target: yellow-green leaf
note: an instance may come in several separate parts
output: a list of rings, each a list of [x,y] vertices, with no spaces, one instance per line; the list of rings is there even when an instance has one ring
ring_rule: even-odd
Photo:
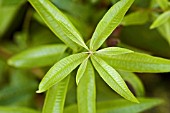
[[[59,38],[71,48],[76,51],[77,50],[79,46],[81,46],[87,49],[89,48],[85,45],[85,44],[80,34],[76,29],[65,15],[56,7],[48,0],[28,0],[31,4],[36,10],[40,15],[48,26],[55,34]]]
[[[167,41],[169,44],[170,46],[170,31],[169,33],[170,29],[170,18],[169,20],[157,28],[157,29],[163,37],[166,41],[167,39]]]
[[[88,61],[87,66],[83,75],[82,80],[81,78],[79,85],[78,83],[77,93],[78,109],[80,113],[96,113],[96,92],[95,77],[94,70],[92,65],[90,61]]]
[[[105,61],[98,57],[93,55],[92,57],[91,55],[92,62],[95,68],[104,81],[115,91],[120,95],[126,99],[133,102],[137,102],[138,104],[138,101],[128,88],[126,84],[117,71],[107,64]]]
[[[42,80],[39,85],[39,90],[36,92],[40,93],[43,92],[47,90],[55,84],[59,82],[63,79],[70,73],[81,63],[87,58],[88,54],[84,53],[77,53],[79,54],[74,54],[69,56],[65,58],[64,58],[55,64],[47,73]]]
[[[125,16],[122,22],[120,23],[125,26],[134,25],[141,25],[146,23],[149,19],[149,12],[145,10],[138,10],[140,11],[133,12]]]
[[[70,77],[69,75],[68,77],[67,77],[61,81],[56,84],[48,90],[46,95],[45,102],[44,104],[42,113],[63,113],[65,99],[66,97],[67,89]]]
[[[102,101],[97,103],[97,113],[140,113],[147,110],[159,105],[163,103],[164,102],[160,99],[152,98],[138,98],[140,102],[140,103],[137,104],[126,100],[124,99],[119,99],[106,101]],[[78,113],[78,109],[76,104],[69,106],[64,110],[64,113]]]
[[[130,102],[126,100],[120,99],[108,101],[99,103],[98,105],[97,103],[97,109],[100,109],[96,112],[99,113],[141,113],[141,112],[146,110],[147,109],[154,107],[163,103],[164,102],[160,99],[153,99],[143,98],[139,98],[140,103],[137,104],[135,103]]]
[[[168,0],[156,0],[160,7],[164,10],[166,10],[167,9],[169,5],[168,6],[169,2]]]
[[[76,80],[77,86],[78,84],[80,81],[80,80],[84,74],[85,71],[87,66],[88,58],[84,60],[80,66],[77,72],[76,79]]]
[[[125,14],[134,1],[135,0],[121,0],[118,2],[109,9],[109,10],[104,16],[97,26],[93,34],[90,44],[90,50],[92,50],[93,51],[98,49],[103,43],[107,38],[113,31],[121,22]]]
[[[154,29],[154,28],[158,27],[168,21],[169,18],[170,20],[170,10],[168,11],[167,11],[163,13],[159,16],[158,17],[152,24],[150,27],[150,29]]]
[[[124,48],[116,47],[107,47],[109,48],[105,48],[97,51],[95,54],[102,54],[110,56],[124,54],[134,52],[132,51]]]
[[[149,72],[153,73],[160,72],[169,72],[170,70],[170,60],[162,58],[152,56],[145,54],[139,53],[133,52],[135,53],[121,54],[123,55],[112,56],[112,57],[104,55],[100,55],[101,58],[103,59],[110,65],[116,69],[117,69],[133,72]]]
[[[45,45],[29,49],[24,51],[20,53],[15,55],[8,60],[8,64],[15,67],[26,68],[30,68],[44,66],[52,65],[60,59],[62,54],[63,54],[67,47],[63,44],[59,44],[55,45]]]

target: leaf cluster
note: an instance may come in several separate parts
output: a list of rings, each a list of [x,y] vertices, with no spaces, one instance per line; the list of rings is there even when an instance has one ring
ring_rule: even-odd
[[[82,32],[77,30],[77,26],[74,22],[75,19],[70,17],[70,15],[64,13],[60,9],[68,11],[69,9],[64,6],[64,3],[69,4],[69,0],[62,1],[63,4],[56,7],[60,2],[53,0],[28,0],[31,5],[36,11],[33,15],[34,19],[44,26],[45,28],[38,30],[43,33],[37,33],[38,29],[34,31],[36,35],[34,37],[42,37],[52,31],[54,34],[49,36],[57,38],[55,41],[50,40],[56,44],[43,45],[24,50],[28,46],[25,40],[20,42],[20,36],[24,36],[26,41],[29,34],[26,32],[28,26],[24,26],[25,30],[17,37],[17,41],[21,44],[20,49],[24,51],[17,54],[8,59],[8,63],[9,65],[17,68],[26,69],[49,66],[53,65],[48,71],[42,79],[39,85],[37,93],[41,93],[47,91],[42,111],[42,113],[82,113],[121,113],[127,111],[127,113],[134,113],[141,112],[154,106],[161,104],[163,101],[156,99],[138,98],[144,96],[144,88],[142,83],[138,77],[133,72],[137,72],[141,73],[145,72],[149,73],[170,72],[170,60],[141,53],[122,47],[106,47],[105,43],[110,35],[121,25],[125,26],[134,25],[141,25],[146,23],[149,19],[150,12],[142,10],[136,11],[125,16],[125,15],[134,2],[134,0],[124,0],[116,1],[112,0],[114,4],[104,15],[97,25],[92,35],[88,40]],[[150,28],[158,28],[161,33],[167,36],[169,27],[166,23],[169,21],[170,14],[168,8],[169,1],[165,0],[157,0],[156,2],[161,8],[163,12],[160,16],[156,15],[151,15],[156,19],[153,23]],[[100,84],[107,84],[112,90],[107,94],[112,96],[118,94],[125,99],[116,99],[98,102],[97,99],[98,92],[109,88]],[[1,91],[2,96],[0,95],[1,100],[8,98],[14,98],[10,95],[15,92],[17,96],[23,94],[19,92],[21,87],[18,86],[13,84],[8,86],[8,87]],[[20,113],[39,113],[39,111],[34,111],[34,110],[21,107],[0,107],[0,112],[9,113],[13,111]],[[67,92],[71,91],[70,85],[76,83],[76,96],[77,102],[69,106],[65,107],[68,94]],[[34,91],[37,84],[36,82],[32,82],[29,88],[26,81],[26,83],[20,83],[26,88],[24,92]],[[125,80],[133,86],[135,93],[128,87]],[[10,93],[4,97],[6,90],[10,90]],[[74,15],[82,17],[78,15],[79,11],[75,11]],[[17,4],[21,0],[16,0],[13,4]],[[10,4],[10,2],[2,2],[2,4]],[[35,45],[42,42],[35,41]],[[43,29],[47,29],[46,26],[51,30],[49,31]],[[88,9],[85,5],[82,9]],[[83,27],[87,28],[86,25],[81,24]],[[75,8],[76,4],[72,4]],[[83,21],[87,21],[85,17]],[[14,89],[18,89],[16,93]],[[25,3],[24,1],[19,4]],[[164,27],[160,27],[164,25]]]

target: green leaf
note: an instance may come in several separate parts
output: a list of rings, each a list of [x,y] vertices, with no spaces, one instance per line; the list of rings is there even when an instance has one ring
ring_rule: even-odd
[[[84,74],[87,66],[88,58],[84,60],[80,66],[77,72],[76,79],[77,86],[79,84],[80,80]]]
[[[69,75],[68,77],[67,77],[61,81],[59,82],[49,89],[46,95],[45,102],[43,108],[43,112],[41,113],[63,113],[64,104],[66,96],[68,85],[70,77]]]
[[[105,48],[97,51],[95,54],[101,54],[111,56],[115,55],[119,55],[133,52],[133,51],[126,49],[118,47],[107,47],[109,48]]]
[[[135,53],[130,53],[121,55],[113,56],[112,57],[104,55],[100,55],[101,58],[103,59],[110,65],[116,69],[121,70],[133,72],[148,72],[152,73],[161,72],[169,72],[170,70],[170,60],[162,58],[152,56],[145,54],[137,53],[133,52]]]
[[[107,38],[113,31],[121,22],[125,14],[134,1],[135,0],[122,0],[120,1],[111,7],[109,10],[104,16],[97,26],[95,31],[92,37],[90,44],[90,50],[95,51],[93,50],[97,50],[103,43]]]
[[[69,14],[73,15],[73,16],[78,18],[78,19],[82,21],[80,22],[87,21],[88,21],[89,18],[88,18],[90,14],[94,13],[92,11],[92,10],[91,6],[88,4],[77,1],[63,0],[51,0],[52,2],[53,3],[60,9],[68,13]]]
[[[40,112],[29,108],[19,107],[9,107],[1,106],[0,109],[0,113],[40,113]]]
[[[13,57],[8,60],[8,64],[15,67],[29,68],[36,67],[52,65],[53,64],[60,59],[67,47],[63,44],[58,44],[56,45],[49,45],[41,46],[26,50],[18,54],[13,56]]]
[[[162,25],[157,28],[158,30],[165,40],[167,40],[170,46],[170,31],[169,33],[170,29],[170,19]]]
[[[119,74],[120,73],[115,72],[117,71],[115,70],[105,62],[105,61],[98,57],[93,55],[92,57],[91,55],[92,62],[95,68],[99,74],[108,85],[120,95],[126,99],[133,102],[137,102],[138,104],[138,101],[131,92],[128,88],[124,81]]]
[[[164,10],[166,10],[168,7],[169,1],[167,0],[156,0],[160,7]]]
[[[118,72],[124,80],[128,82],[133,88],[135,92],[136,96],[141,97],[145,95],[144,87],[141,81],[137,76],[138,75],[133,74],[135,73],[122,71],[119,70]]]
[[[158,17],[152,24],[150,27],[150,29],[154,29],[154,28],[158,27],[168,21],[169,18],[170,20],[170,10],[168,11],[167,11],[163,13],[159,16]]]
[[[133,12],[124,17],[123,21],[120,23],[125,26],[134,25],[138,25],[145,24],[149,19],[149,12],[145,10],[138,10],[140,11]]]
[[[59,82],[63,79],[70,73],[82,62],[87,58],[88,54],[84,53],[77,53],[79,54],[74,54],[69,56],[65,58],[64,58],[55,64],[47,73],[44,77],[39,85],[39,90],[36,92],[40,93],[45,91],[51,87],[55,84]]]
[[[150,109],[163,103],[163,101],[159,99],[142,98],[138,98],[140,102],[141,103],[135,104],[137,103],[133,103],[129,101],[127,101],[123,99],[119,99],[107,101],[99,102],[97,104],[97,113],[137,113],[142,112],[148,109]],[[78,113],[78,109],[76,104],[69,106],[64,110],[64,113]]]
[[[0,3],[0,16],[1,14],[0,23],[0,40],[2,37],[5,33],[5,31],[6,33],[8,29],[9,30],[10,25],[14,19],[15,18],[15,14],[16,16],[19,9],[20,9],[20,5],[8,7],[2,7]]]
[[[92,65],[90,61],[88,61],[87,66],[83,75],[82,80],[81,78],[79,85],[78,83],[77,94],[78,108],[80,113],[96,113],[96,92],[95,77],[94,70]]]
[[[38,85],[38,83],[32,75],[32,74],[25,71],[18,70],[14,69],[16,70],[11,70],[10,73],[10,84],[6,85],[5,87],[1,88],[0,93],[0,105],[21,105],[23,106],[30,105],[30,103],[32,100]]]
[[[150,108],[154,107],[163,103],[163,101],[159,99],[150,99],[142,98],[144,99],[140,98],[142,99],[139,98],[140,103],[138,103],[138,104],[127,101],[122,99],[111,101],[102,102],[98,104],[97,105],[97,109],[98,109],[97,113],[138,113]]]
[[[59,38],[71,48],[76,51],[77,50],[79,46],[81,46],[87,49],[89,48],[85,45],[85,44],[80,34],[79,33],[66,16],[56,7],[48,0],[28,0],[40,15],[42,17],[45,22],[49,27],[56,35]]]

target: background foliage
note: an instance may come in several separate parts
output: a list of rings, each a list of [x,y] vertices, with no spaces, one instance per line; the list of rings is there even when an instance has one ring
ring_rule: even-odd
[[[62,45],[58,48],[60,52],[55,54],[56,56],[60,56],[54,59],[49,58],[51,62],[44,67],[39,67],[39,64],[35,65],[31,65],[30,61],[27,60],[28,67],[20,68],[15,68],[8,65],[7,60],[12,56],[26,49],[37,47],[43,50],[46,48],[42,45],[51,45],[58,43],[62,43],[49,29],[37,13],[26,0],[0,0],[0,74],[0,113],[10,113],[14,112],[19,113],[37,113],[41,111],[43,104],[45,94],[36,94],[35,91],[37,90],[38,84],[50,67],[52,66],[54,62],[67,55],[61,56],[61,51],[65,51],[66,47]],[[170,58],[169,48],[170,38],[170,13],[168,0],[135,0],[135,1],[127,13],[120,26],[116,28],[106,41],[101,47],[116,46],[128,48],[134,51],[145,53],[155,56],[166,58]],[[159,105],[155,108],[144,112],[149,113],[168,113],[170,105],[169,100],[169,73],[135,73],[136,75],[132,73],[125,73],[121,71],[121,74],[124,80],[126,80],[128,85],[132,92],[134,92],[137,97],[140,97],[141,104],[131,103],[121,98],[105,84],[101,78],[96,77],[97,83],[96,81],[97,105],[97,113],[106,113],[110,112],[121,113],[121,110],[126,110],[132,113],[140,112],[154,106]],[[80,32],[83,36],[85,41],[89,40],[97,24],[109,8],[119,0],[51,0],[51,2],[63,12]],[[70,113],[77,110],[76,101],[76,89],[75,76],[70,76],[70,80],[68,89],[64,89],[69,93],[67,93],[64,113]],[[143,97],[161,98],[162,100],[157,99],[151,100]],[[35,63],[41,60],[39,59],[35,59]],[[108,101],[108,100],[118,99],[115,101]],[[164,100],[164,104],[158,105],[163,102],[161,101]],[[44,54],[43,57],[47,57]],[[49,49],[49,47],[45,49]]]

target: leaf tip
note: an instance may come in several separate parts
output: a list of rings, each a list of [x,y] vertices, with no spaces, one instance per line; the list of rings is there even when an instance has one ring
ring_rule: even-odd
[[[39,90],[37,90],[36,93],[41,93],[45,91]]]
[[[138,104],[141,102],[136,98],[130,101],[137,103]]]
[[[151,24],[150,29],[154,29],[155,27],[156,26],[152,25]]]

